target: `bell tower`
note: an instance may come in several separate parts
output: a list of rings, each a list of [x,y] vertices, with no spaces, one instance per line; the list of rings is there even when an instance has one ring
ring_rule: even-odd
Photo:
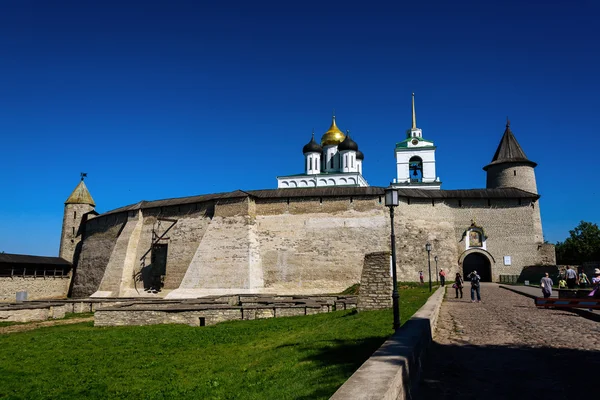
[[[59,256],[60,257],[76,265],[80,250],[80,246],[83,236],[84,225],[87,220],[90,213],[94,213],[95,203],[86,186],[84,180],[87,175],[86,173],[81,173],[81,180],[65,202]]]
[[[436,175],[435,156],[436,147],[433,142],[423,138],[422,131],[417,125],[416,121],[415,100],[413,92],[412,97],[412,127],[406,131],[406,139],[396,144],[395,152],[397,172],[397,178],[390,184],[395,187],[425,189],[440,189],[441,183]]]

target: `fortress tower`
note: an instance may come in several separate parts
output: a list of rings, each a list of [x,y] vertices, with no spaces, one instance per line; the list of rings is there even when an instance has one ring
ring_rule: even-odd
[[[537,194],[537,189],[534,168],[538,165],[534,162],[528,160],[524,152],[510,129],[510,121],[507,120],[506,128],[491,163],[483,168],[487,173],[487,180],[486,187],[489,189],[514,187],[532,193]]]
[[[95,203],[88,190],[84,182],[86,174],[82,174],[81,180],[65,202],[59,256],[60,257],[76,265],[80,250],[80,243],[83,237],[83,229],[90,213],[97,214],[94,210]]]

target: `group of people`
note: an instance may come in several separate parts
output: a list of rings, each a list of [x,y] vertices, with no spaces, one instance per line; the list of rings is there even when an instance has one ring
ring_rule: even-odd
[[[575,289],[576,285],[583,289],[587,288],[591,285],[593,289],[592,296],[596,297],[596,292],[600,293],[600,269],[595,267],[594,276],[590,281],[582,268],[578,274],[568,265],[564,275],[559,272],[559,283],[558,285],[559,289],[566,287],[570,289]],[[546,272],[544,277],[541,279],[540,284],[544,298],[549,298],[552,294],[553,281],[550,277],[548,272]]]
[[[481,278],[474,269],[466,278],[471,282],[471,302],[481,302],[481,297],[480,288]],[[456,298],[459,298],[459,293],[461,298],[463,298],[463,292],[464,282],[463,278],[460,273],[456,272],[455,281],[453,287],[456,292]]]
[[[477,271],[473,271],[466,277],[471,283],[471,302],[476,302],[474,301],[481,302],[480,286],[481,278],[477,273]],[[456,298],[459,298],[459,293],[461,298],[463,298],[463,293],[464,281],[462,276],[460,273],[456,273],[454,284],[452,286],[456,292]],[[445,287],[446,279],[446,273],[444,269],[440,269],[439,274],[440,284]],[[424,276],[422,271],[419,271],[419,276],[420,284],[423,285],[424,283]]]

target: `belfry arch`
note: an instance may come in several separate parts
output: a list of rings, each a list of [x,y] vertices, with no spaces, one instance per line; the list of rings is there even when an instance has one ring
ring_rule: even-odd
[[[467,275],[475,269],[480,276],[483,282],[493,282],[493,277],[492,268],[495,263],[493,256],[485,250],[479,249],[469,249],[461,254],[458,261],[459,267],[464,279],[467,280]]]

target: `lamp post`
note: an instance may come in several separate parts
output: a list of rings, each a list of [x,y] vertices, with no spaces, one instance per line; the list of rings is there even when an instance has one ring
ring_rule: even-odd
[[[385,188],[385,205],[389,207],[390,211],[391,229],[391,243],[392,265],[392,275],[393,291],[392,295],[393,305],[393,316],[394,320],[392,329],[397,330],[400,326],[399,297],[397,286],[396,259],[396,252],[394,228],[394,209],[398,204],[398,190],[391,187]]]
[[[438,255],[434,256],[435,265],[436,275],[436,284],[440,283],[439,282],[438,264]]]
[[[427,242],[425,247],[428,255],[428,259],[429,275],[429,288],[430,292],[432,291],[432,287],[431,270],[430,256],[431,248],[431,244],[428,242]]]

